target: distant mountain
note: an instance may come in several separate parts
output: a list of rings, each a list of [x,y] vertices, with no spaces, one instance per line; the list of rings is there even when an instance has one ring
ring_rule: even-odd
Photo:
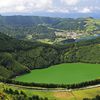
[[[6,13],[1,15],[8,16],[16,15],[29,16],[38,16],[49,17],[53,17],[66,18],[80,18],[80,17],[84,18],[85,17],[86,18],[87,17],[100,18],[100,13],[63,13],[59,12],[61,13],[57,12],[38,12],[40,11],[29,14],[31,13]]]
[[[43,16],[54,17],[67,18],[82,18],[91,17],[96,18],[100,18],[100,13],[65,13],[53,12],[55,13],[51,12],[52,13],[48,12],[36,12],[32,15],[39,16]]]
[[[90,30],[90,32],[92,32],[98,30],[99,30],[100,26],[100,20],[98,19],[93,19],[92,17],[80,18],[75,19],[71,18],[56,18],[48,17],[32,16],[0,16],[0,31],[7,34],[11,36],[18,37],[22,37],[31,34],[33,37],[34,33],[36,35],[38,34],[39,39],[40,37],[45,38],[50,38],[55,37],[54,33],[58,31],[61,32],[62,30],[67,31],[83,31],[83,34],[85,30],[86,31]],[[37,38],[36,36],[35,38]],[[43,36],[40,36],[41,35]]]
[[[100,19],[94,19],[93,17],[79,18],[56,18],[50,17],[32,16],[19,16],[13,15],[15,16],[0,16],[0,32],[4,33],[15,38],[20,39],[32,41],[39,41],[47,43],[58,43],[63,40],[66,41],[66,39],[74,39],[79,38],[83,36],[98,34],[100,33]]]

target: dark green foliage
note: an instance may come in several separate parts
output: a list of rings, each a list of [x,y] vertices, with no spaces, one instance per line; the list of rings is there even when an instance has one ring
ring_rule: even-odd
[[[1,80],[0,78],[0,82],[4,82],[5,83],[18,85],[27,86],[31,86],[27,88],[30,88],[34,86],[35,87],[49,88],[60,88],[73,89],[81,88],[89,86],[96,85],[100,84],[100,79],[98,79],[90,81],[84,82],[77,84],[49,84],[37,83],[33,83],[21,82],[13,80],[10,79],[10,80],[2,78]],[[22,92],[21,94],[23,94]]]
[[[14,100],[48,100],[48,98],[44,97],[46,98],[39,97],[38,95],[34,95],[31,97],[27,96],[25,92],[21,91],[20,93],[18,90],[14,90],[10,88],[9,89],[7,88],[3,90],[4,92],[11,95],[13,99]]]
[[[0,78],[4,78],[2,77],[8,78],[12,76],[13,74],[13,72],[7,69],[3,66],[0,66]]]
[[[86,24],[85,21],[85,19],[75,19],[69,18],[67,19],[62,19],[62,21],[56,24],[54,24],[54,27],[59,29],[70,30],[68,31],[75,30],[73,31],[80,30],[84,30],[85,29],[84,25]]]
[[[38,46],[41,44],[37,42],[28,42],[20,40],[15,39],[3,34],[3,33],[0,32],[0,51],[5,52],[3,51],[8,52],[16,52],[20,50],[26,50],[36,47],[34,46]]]
[[[50,26],[55,23],[59,22],[60,19],[56,18],[45,17],[31,16],[0,16],[0,31],[3,32],[8,35],[18,38],[25,39],[25,37],[29,34],[33,34],[33,39],[40,38],[54,38],[54,33],[55,29],[51,29],[47,27]],[[37,35],[40,34],[42,35]]]
[[[22,91],[19,93],[22,95],[24,95],[24,97],[28,96]]]
[[[7,78],[18,75],[22,74],[26,72],[29,72],[29,69],[15,60],[14,59],[10,53],[0,53],[0,66],[1,64],[0,69],[1,69],[0,74],[1,76]]]

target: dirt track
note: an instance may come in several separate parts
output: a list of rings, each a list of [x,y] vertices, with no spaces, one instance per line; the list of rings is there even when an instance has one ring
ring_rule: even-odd
[[[100,83],[99,85],[90,86],[81,88],[73,89],[59,88],[46,88],[36,87],[24,86],[12,84],[6,84],[10,86],[18,87],[26,89],[31,89],[35,91],[42,91],[47,92],[45,91],[54,92],[68,92],[76,90],[82,90],[95,88],[100,87]]]

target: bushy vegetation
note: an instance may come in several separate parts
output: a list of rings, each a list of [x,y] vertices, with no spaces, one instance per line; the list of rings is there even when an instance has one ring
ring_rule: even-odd
[[[42,68],[48,67],[52,65],[63,63],[83,62],[84,63],[100,63],[100,59],[99,55],[100,53],[100,38],[96,38],[96,39],[89,40],[73,43],[68,44],[64,45],[53,45],[45,44],[37,42],[28,42],[21,40],[17,40],[7,36],[1,33],[0,36],[0,70],[1,68],[2,72],[0,72],[0,77],[4,77],[7,78],[22,74],[28,72],[30,72],[31,69]]]
[[[49,99],[45,97],[45,98],[40,97],[37,95],[33,95],[32,97],[28,97],[26,93],[22,91],[14,90],[10,88],[9,89],[7,88],[2,91],[5,93],[11,95],[12,99],[15,100],[47,100]]]
[[[26,86],[16,85],[12,84],[14,85],[8,84],[0,83],[0,100],[4,99],[3,100],[9,99],[7,100],[13,100],[12,97],[13,95],[12,94],[8,94],[4,92],[4,89],[12,89],[13,91],[18,90],[19,94],[21,91],[24,92],[27,96],[28,97],[32,97],[33,95],[38,96],[41,98],[41,97],[43,98],[47,97],[45,98],[48,98],[48,100],[77,100],[75,99],[79,100],[83,100],[83,98],[91,98],[91,99],[97,96],[98,94],[99,96],[100,91],[100,87],[91,88],[91,89],[89,88],[88,90],[87,88],[81,89],[77,89],[69,91],[65,90],[67,89],[58,88],[60,89],[55,89],[51,90],[53,89],[49,89],[43,90],[44,89],[42,88],[35,87],[35,90],[33,89],[34,87],[30,88],[32,87]],[[40,89],[41,89],[42,89],[41,92]],[[64,90],[66,91],[61,91]],[[39,90],[37,90],[38,88]]]
[[[89,86],[93,85],[97,85],[100,84],[100,79],[93,80],[79,83],[80,84],[76,83],[78,84],[49,84],[39,83],[35,83],[31,82],[33,83],[22,82],[16,81],[14,80],[1,78],[0,81],[1,82],[11,84],[13,84],[25,86],[36,87],[49,88],[60,88],[73,89],[77,89]]]

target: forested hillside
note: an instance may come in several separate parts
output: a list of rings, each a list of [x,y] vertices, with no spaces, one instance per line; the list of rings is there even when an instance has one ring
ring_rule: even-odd
[[[2,32],[8,35],[18,39],[30,40],[33,41],[40,40],[44,41],[44,39],[47,39],[46,42],[48,41],[53,42],[58,42],[62,40],[65,40],[71,38],[79,38],[83,36],[98,34],[100,33],[100,20],[98,19],[94,19],[90,17],[88,18],[79,18],[75,19],[71,18],[56,18],[46,17],[30,16],[0,16],[0,32]]]
[[[37,42],[28,42],[21,40],[17,40],[1,33],[0,34],[0,71],[0,77],[4,77],[6,78],[13,77],[17,75],[24,74],[22,73],[30,72],[31,69],[41,68],[45,68],[50,66],[53,65],[61,63],[76,62],[94,63],[100,63],[100,38],[78,42],[64,45],[53,45],[45,44]]]

